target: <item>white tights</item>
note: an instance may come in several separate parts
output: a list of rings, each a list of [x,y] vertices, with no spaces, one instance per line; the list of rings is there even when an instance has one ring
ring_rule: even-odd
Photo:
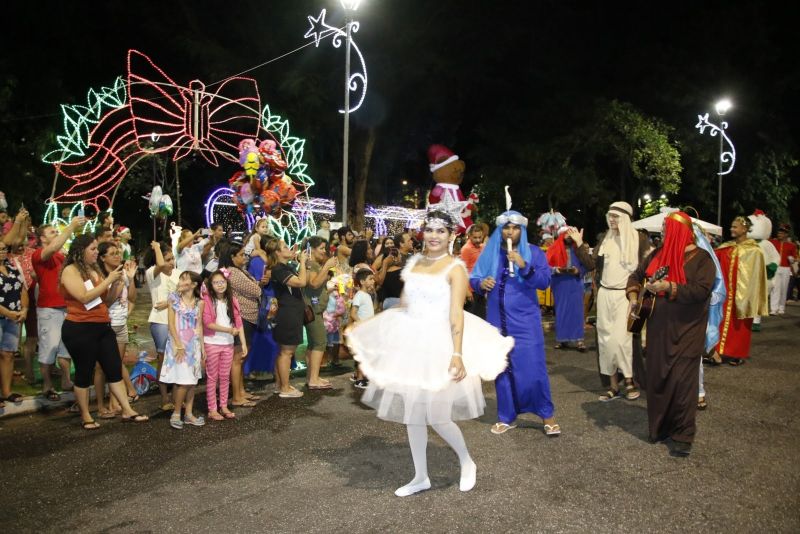
[[[400,496],[407,496],[430,488],[430,481],[428,477],[426,452],[428,439],[427,430],[427,425],[407,425],[407,432],[415,470],[415,478],[406,485],[396,490],[395,495]],[[476,467],[469,454],[462,433],[454,422],[430,425],[457,454],[461,468],[461,477],[459,486],[462,491],[468,491],[473,488],[476,480]]]

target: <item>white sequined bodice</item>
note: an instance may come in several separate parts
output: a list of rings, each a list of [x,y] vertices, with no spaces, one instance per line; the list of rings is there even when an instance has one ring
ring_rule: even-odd
[[[434,274],[411,272],[414,266],[421,256],[417,255],[410,260],[402,272],[402,277],[404,281],[404,297],[406,302],[408,313],[418,316],[424,316],[439,319],[449,320],[449,316],[451,293],[451,287],[447,279],[448,272],[454,268],[465,268],[461,261],[457,260],[440,272]]]

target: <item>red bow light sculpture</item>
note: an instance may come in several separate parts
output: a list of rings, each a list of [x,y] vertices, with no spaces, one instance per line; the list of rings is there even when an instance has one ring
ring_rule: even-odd
[[[255,80],[242,77],[232,77],[221,83],[214,93],[207,92],[202,82],[194,79],[187,88],[180,86],[144,54],[131,49],[128,54],[128,104],[105,114],[89,133],[86,154],[80,161],[57,164],[58,172],[74,183],[67,190],[53,198],[58,202],[72,202],[81,201],[98,209],[110,203],[109,194],[125,176],[130,162],[144,154],[173,152],[172,160],[176,161],[196,151],[210,164],[218,166],[219,160],[217,156],[238,163],[238,143],[243,138],[257,137],[260,126],[260,98]]]

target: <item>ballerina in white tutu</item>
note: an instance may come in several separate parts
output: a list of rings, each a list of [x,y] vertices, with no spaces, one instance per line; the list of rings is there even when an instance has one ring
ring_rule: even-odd
[[[477,468],[469,454],[462,433],[454,421],[475,418],[482,415],[485,405],[480,379],[492,380],[506,368],[507,356],[513,346],[513,338],[502,336],[494,326],[463,310],[468,281],[465,265],[448,253],[449,242],[454,237],[455,219],[447,212],[435,210],[427,213],[424,224],[425,253],[411,258],[401,274],[405,284],[401,307],[387,310],[352,328],[348,333],[348,345],[370,383],[361,401],[376,409],[378,418],[406,424],[416,477],[409,483],[396,490],[396,496],[407,496],[430,488],[426,461],[427,425],[431,426],[457,453],[461,468],[460,491],[468,491],[475,486]]]

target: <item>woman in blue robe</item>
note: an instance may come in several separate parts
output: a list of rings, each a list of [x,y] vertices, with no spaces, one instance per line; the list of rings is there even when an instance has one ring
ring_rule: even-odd
[[[266,328],[261,332],[257,327],[254,331],[249,352],[243,364],[244,377],[253,372],[263,372],[274,373],[279,347],[273,338],[271,322],[266,320]],[[259,255],[252,255],[248,267],[248,271],[256,280],[260,280],[267,264]],[[262,302],[269,303],[276,295],[270,282],[262,288]],[[259,317],[259,325],[263,318]]]
[[[574,345],[581,353],[586,351],[584,340],[584,286],[583,279],[586,273],[594,269],[594,263],[588,247],[582,240],[582,233],[573,228],[566,226],[559,230],[559,237],[547,251],[547,260],[552,272],[551,287],[555,304],[555,322],[556,350]]]
[[[529,245],[527,239],[527,219],[516,211],[507,211],[496,219],[496,228],[475,266],[470,278],[470,284],[474,292],[487,296],[487,320],[499,329],[503,335],[512,336],[516,342],[510,355],[508,368],[495,380],[499,421],[490,430],[497,435],[516,427],[514,423],[520,413],[533,413],[543,419],[545,433],[549,436],[558,436],[561,430],[555,419],[545,359],[544,339],[539,304],[536,291],[548,288],[552,274],[543,252],[537,247]],[[512,246],[509,252],[507,244],[510,238]]]

